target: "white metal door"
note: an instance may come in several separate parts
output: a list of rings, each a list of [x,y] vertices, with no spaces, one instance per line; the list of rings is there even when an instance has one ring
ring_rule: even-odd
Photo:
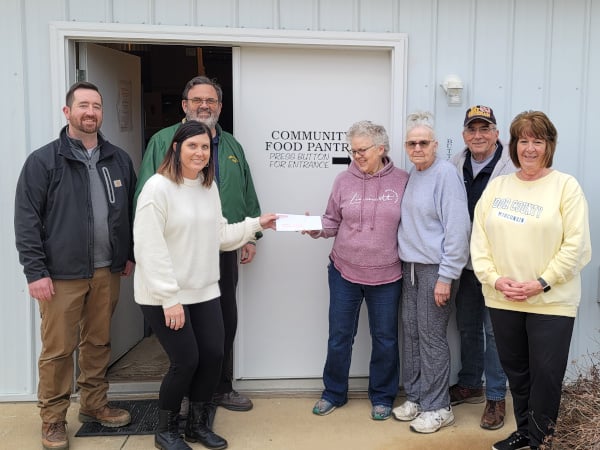
[[[131,158],[136,169],[140,166],[142,155],[141,82],[140,59],[136,56],[98,45],[87,43],[79,43],[79,70],[85,70],[84,79],[98,86],[103,98],[104,116],[101,132],[109,141],[127,151]],[[139,308],[134,302],[133,291],[133,276],[121,279],[121,290],[119,303],[112,320],[111,343],[112,349],[110,362],[112,363],[123,355],[142,339],[144,330],[143,317]]]
[[[244,147],[263,212],[268,212],[322,215],[336,174],[347,168],[348,155],[345,149],[345,131],[356,121],[367,119],[384,125],[392,135],[394,109],[403,104],[402,88],[393,99],[394,86],[403,86],[402,73],[393,79],[392,52],[386,49],[353,49],[269,47],[244,46],[234,51],[234,133]],[[235,376],[244,379],[279,378],[317,378],[321,376],[327,347],[329,298],[327,282],[328,255],[334,239],[313,240],[298,233],[275,233],[267,230],[263,239],[258,242],[256,259],[250,264],[241,268],[238,305],[240,317],[236,345]],[[351,368],[351,376],[368,375],[370,347],[366,309],[363,304]],[[391,155],[400,166],[402,151],[397,141]]]

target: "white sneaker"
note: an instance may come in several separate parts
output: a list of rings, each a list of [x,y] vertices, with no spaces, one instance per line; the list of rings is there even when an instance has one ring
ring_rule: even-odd
[[[392,413],[397,420],[404,421],[410,421],[418,417],[422,410],[419,404],[408,400],[401,405],[393,409]]]
[[[451,407],[444,408],[433,411],[429,411],[423,412],[411,422],[410,427],[413,431],[421,433],[432,433],[437,432],[440,428],[454,424],[454,416]]]

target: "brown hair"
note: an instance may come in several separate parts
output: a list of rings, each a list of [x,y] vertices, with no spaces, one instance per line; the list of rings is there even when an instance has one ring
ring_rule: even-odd
[[[524,137],[540,139],[546,141],[546,149],[543,162],[544,167],[548,168],[552,166],[555,151],[557,143],[557,131],[555,127],[548,117],[542,111],[524,111],[516,116],[513,120],[510,126],[510,131],[509,154],[513,163],[517,168],[521,167],[518,159],[517,148],[518,140]]]
[[[195,121],[187,121],[179,127],[174,136],[164,159],[158,168],[156,172],[162,175],[178,184],[183,183],[182,167],[181,169],[180,158],[181,147],[184,141],[193,136],[205,134],[208,136],[211,147],[212,145],[212,134],[210,128],[203,123]],[[215,170],[214,163],[214,159],[212,153],[208,163],[202,170],[204,178],[202,182],[202,186],[209,187],[213,184]]]
[[[87,89],[97,91],[102,101],[102,95],[101,95],[97,86],[89,82],[85,81],[81,81],[76,83],[71,86],[66,94],[66,101],[65,106],[71,107],[74,100],[74,94],[76,90],[81,89]]]

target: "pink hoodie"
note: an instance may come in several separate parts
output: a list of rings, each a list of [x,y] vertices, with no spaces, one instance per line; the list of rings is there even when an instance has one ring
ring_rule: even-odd
[[[336,176],[323,219],[322,237],[336,237],[329,257],[345,279],[351,282],[368,285],[376,285],[388,283],[398,280],[402,277],[401,265],[398,255],[397,233],[400,221],[400,205],[408,178],[407,172],[394,166],[390,159],[386,159],[384,168],[373,175],[365,174],[352,162],[348,170]]]

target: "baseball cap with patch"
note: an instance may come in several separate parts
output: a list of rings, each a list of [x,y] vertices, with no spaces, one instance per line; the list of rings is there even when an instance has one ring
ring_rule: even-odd
[[[464,122],[465,127],[475,120],[482,120],[495,125],[496,121],[492,108],[485,106],[477,105],[473,106],[467,110]]]

